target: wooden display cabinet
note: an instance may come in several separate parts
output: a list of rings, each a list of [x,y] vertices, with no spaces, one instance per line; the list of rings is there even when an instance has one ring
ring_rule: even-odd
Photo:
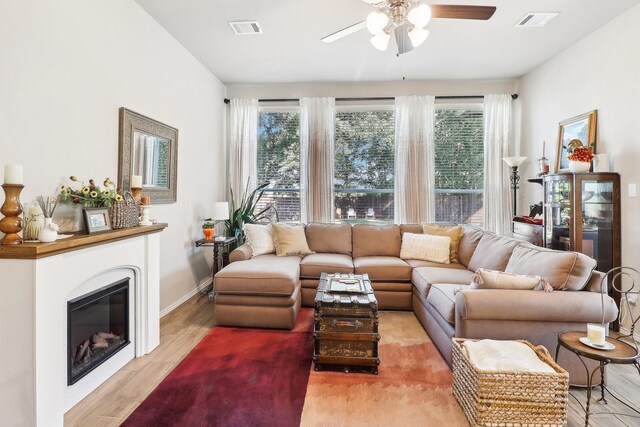
[[[559,250],[570,250],[583,253],[597,260],[597,270],[604,272],[621,265],[620,196],[620,176],[616,173],[561,173],[544,176],[544,241],[547,248]],[[619,306],[620,295],[612,295]]]

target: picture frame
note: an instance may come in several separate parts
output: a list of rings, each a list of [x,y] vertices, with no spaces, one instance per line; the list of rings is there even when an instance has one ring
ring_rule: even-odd
[[[567,155],[567,147],[570,140],[579,139],[585,147],[593,146],[593,152],[595,153],[596,136],[597,128],[597,110],[593,110],[586,113],[564,120],[559,123],[558,140],[555,168],[555,173],[561,172],[565,172],[569,170],[569,161]]]
[[[85,227],[88,234],[112,230],[111,221],[107,207],[99,207],[97,208],[84,208],[83,213],[84,213]]]

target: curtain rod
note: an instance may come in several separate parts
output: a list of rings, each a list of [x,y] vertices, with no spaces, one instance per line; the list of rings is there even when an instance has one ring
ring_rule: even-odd
[[[344,98],[335,98],[336,101],[377,101],[394,100],[396,97],[348,97]],[[484,98],[484,95],[457,95],[453,96],[436,96],[435,99],[480,99]],[[265,99],[259,99],[258,102],[297,102],[300,100],[297,98],[269,98]],[[511,96],[513,100],[518,99],[518,94],[512,94]],[[229,104],[231,99],[225,98],[224,101],[225,104]]]

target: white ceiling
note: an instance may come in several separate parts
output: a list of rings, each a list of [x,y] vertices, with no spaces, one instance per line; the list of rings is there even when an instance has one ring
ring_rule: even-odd
[[[369,42],[370,34],[365,30],[330,44],[321,43],[320,38],[363,19],[375,8],[360,0],[135,0],[224,83],[347,82],[413,80],[507,79],[520,77],[584,37],[634,5],[639,4],[640,0],[440,0],[433,3],[485,5],[498,6],[495,15],[488,21],[434,19],[429,24],[430,35],[425,43],[409,53],[396,58],[393,39],[387,52],[377,51]],[[528,12],[560,12],[559,16],[543,28],[517,28],[513,25]],[[234,35],[227,22],[232,20],[258,20],[264,31],[263,35]],[[593,58],[585,58],[585,62],[575,67],[585,67]]]

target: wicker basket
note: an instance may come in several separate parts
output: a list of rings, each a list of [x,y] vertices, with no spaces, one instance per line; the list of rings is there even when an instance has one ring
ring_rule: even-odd
[[[542,346],[535,347],[527,341],[519,341],[529,346],[542,361],[554,369],[556,373],[543,373],[504,371],[484,371],[471,364],[466,349],[462,344],[466,339],[453,338],[452,366],[453,370],[453,393],[460,404],[471,426],[528,426],[565,426],[567,422],[567,414],[569,375],[564,369],[554,362],[546,348]]]
[[[118,229],[136,227],[139,223],[139,208],[138,203],[130,192],[125,192],[123,196],[124,200],[123,201],[114,203],[109,209],[109,213],[111,221],[112,229]]]

